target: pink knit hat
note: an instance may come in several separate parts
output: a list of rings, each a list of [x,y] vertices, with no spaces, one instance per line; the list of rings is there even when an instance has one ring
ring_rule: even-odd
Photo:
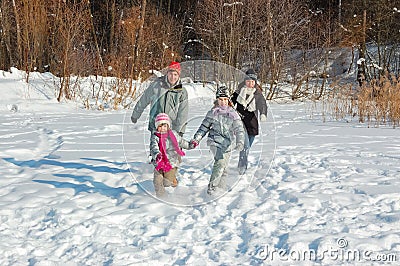
[[[155,124],[156,128],[157,129],[159,125],[164,123],[168,124],[169,127],[171,127],[171,125],[169,116],[165,113],[160,113],[156,116],[155,120]]]

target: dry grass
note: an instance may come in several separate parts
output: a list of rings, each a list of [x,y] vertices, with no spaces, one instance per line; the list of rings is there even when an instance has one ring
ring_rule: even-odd
[[[397,78],[393,75],[382,76],[379,80],[373,80],[367,83],[364,83],[362,87],[355,88],[354,86],[350,85],[345,86],[333,85],[331,92],[324,100],[326,103],[326,107],[335,119],[340,119],[351,116],[352,117],[358,117],[359,123],[366,123],[370,126],[388,125],[392,125],[394,128],[400,126],[400,78]]]

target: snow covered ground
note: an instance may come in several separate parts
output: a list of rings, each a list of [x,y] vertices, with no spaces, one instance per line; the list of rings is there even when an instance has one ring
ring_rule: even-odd
[[[384,263],[398,266],[400,258],[400,130],[387,127],[371,128],[356,122],[329,121],[324,123],[317,114],[310,115],[308,103],[271,104],[267,123],[262,123],[262,135],[257,138],[250,154],[251,169],[245,176],[238,176],[236,169],[237,154],[233,154],[229,178],[230,190],[215,197],[206,196],[205,190],[210,174],[211,157],[203,140],[199,149],[188,151],[180,169],[179,187],[168,190],[169,196],[162,201],[155,198],[152,183],[152,167],[146,158],[148,135],[145,114],[136,125],[129,122],[130,111],[90,111],[79,108],[73,103],[58,104],[55,99],[51,75],[41,74],[33,75],[29,86],[23,82],[23,73],[14,70],[13,74],[0,72],[0,176],[0,265],[271,265],[378,265]],[[208,89],[188,84],[191,101],[190,123],[185,137],[190,138],[208,109],[213,95]]]

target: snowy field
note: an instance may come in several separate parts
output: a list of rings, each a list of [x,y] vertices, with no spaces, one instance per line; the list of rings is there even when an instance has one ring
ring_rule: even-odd
[[[136,125],[129,122],[130,111],[86,111],[71,103],[57,104],[50,85],[52,77],[44,74],[32,79],[32,84],[28,87],[22,80],[21,73],[0,72],[0,79],[0,177],[0,265],[378,265],[383,264],[398,265],[400,261],[400,131],[389,127],[370,128],[356,122],[330,121],[323,123],[318,114],[310,114],[308,103],[270,104],[268,121],[262,124],[262,135],[257,138],[250,154],[251,167],[246,175],[238,176],[236,167],[238,154],[233,153],[229,171],[229,190],[211,198],[205,192],[210,174],[211,157],[203,140],[199,149],[188,151],[179,171],[179,187],[168,189],[168,197],[163,201],[155,199],[152,184],[152,165],[148,164],[147,149],[148,134],[145,114]],[[185,137],[190,139],[208,109],[213,95],[208,89],[189,84],[190,102],[190,121]]]

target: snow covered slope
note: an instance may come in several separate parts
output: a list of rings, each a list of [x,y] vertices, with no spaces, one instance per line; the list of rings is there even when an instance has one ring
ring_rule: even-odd
[[[236,169],[237,154],[233,154],[230,171],[231,190],[212,199],[204,193],[210,173],[210,158],[204,142],[198,150],[188,151],[179,173],[180,185],[175,189],[169,189],[169,197],[165,201],[156,200],[152,186],[152,166],[148,164],[146,143],[148,136],[145,114],[136,125],[129,122],[130,111],[101,112],[78,109],[72,104],[55,104],[50,88],[41,87],[39,80],[45,79],[45,75],[30,87],[28,97],[19,77],[4,79],[4,71],[0,80],[0,90],[6,98],[0,99],[0,220],[0,265],[155,265],[162,263],[169,265],[375,265],[400,259],[400,156],[400,135],[397,128],[369,128],[359,123],[325,122],[315,114],[311,120],[306,103],[279,104],[271,103],[268,121],[262,124],[262,135],[257,137],[250,156],[251,167],[248,175],[238,176]],[[190,138],[213,98],[209,91],[191,84],[190,123],[185,137]],[[13,102],[20,107],[16,113],[5,107]]]

